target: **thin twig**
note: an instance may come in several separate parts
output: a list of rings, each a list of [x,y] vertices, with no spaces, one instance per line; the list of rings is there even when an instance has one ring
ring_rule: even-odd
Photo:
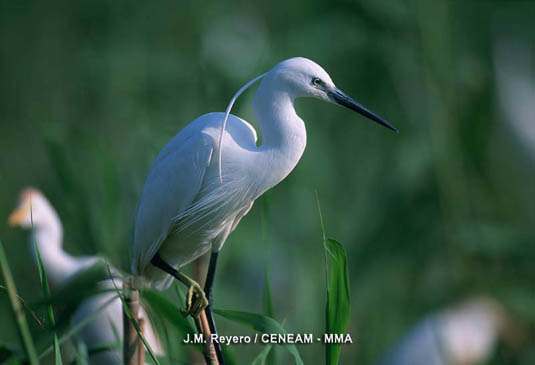
[[[17,294],[16,295],[17,297],[23,305],[24,307],[32,316],[39,325],[40,327],[44,329],[45,327],[44,325],[41,321],[37,316],[35,312],[28,306],[23,298]],[[5,286],[1,285],[0,284],[0,289],[3,289],[7,291],[7,289]]]
[[[133,365],[138,365],[138,355],[141,350],[142,352],[140,341],[136,329],[125,311],[123,311],[123,352],[124,364]],[[139,292],[134,289],[132,277],[128,277],[123,283],[123,292],[125,303],[130,313],[134,320],[138,321],[139,317],[139,309],[140,305],[139,298]]]
[[[211,333],[205,311],[202,311],[199,316],[199,317],[195,319],[195,324],[198,332],[202,334],[205,340],[203,347],[203,354],[208,365],[218,365],[219,363],[217,359],[217,356],[214,345],[211,341]]]
[[[136,356],[137,360],[137,365],[144,365],[145,363],[145,350],[143,346],[142,347],[140,342],[137,347],[137,352]],[[138,321],[141,331],[143,334],[145,327],[145,319],[141,316]]]
[[[206,342],[203,345],[203,354],[207,363],[211,365],[217,365],[219,364],[214,344],[211,341],[211,332],[206,315],[206,313],[204,310],[200,313],[199,318],[195,319],[195,324],[198,332],[202,334]],[[203,283],[206,279],[206,261],[205,256],[202,256],[195,261],[195,278],[199,284]]]
[[[154,362],[158,365],[161,364],[152,349],[150,345],[143,334],[140,329],[137,321],[131,314],[125,301],[124,295],[120,291],[115,283],[114,279],[112,275],[111,270],[109,265],[107,265],[108,274],[111,281],[115,289],[122,304],[123,308],[123,313],[126,314],[132,324],[136,330],[137,334],[140,338],[149,354]]]

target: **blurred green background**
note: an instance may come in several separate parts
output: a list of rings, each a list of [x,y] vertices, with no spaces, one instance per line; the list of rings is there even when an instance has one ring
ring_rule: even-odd
[[[30,300],[40,297],[39,278],[28,256],[27,233],[6,225],[21,188],[31,185],[42,190],[56,208],[64,224],[66,250],[74,254],[99,254],[109,257],[116,266],[128,270],[134,212],[148,169],[160,148],[187,123],[205,112],[223,111],[234,92],[248,80],[287,58],[303,55],[321,64],[340,88],[400,128],[398,136],[345,109],[311,100],[297,100],[296,110],[308,126],[308,148],[294,172],[267,195],[267,250],[261,242],[261,204],[257,204],[228,240],[220,258],[214,293],[217,307],[262,313],[263,307],[264,261],[269,257],[275,316],[291,332],[322,333],[324,325],[325,286],[322,243],[314,190],[319,192],[328,235],[337,238],[347,249],[351,282],[352,308],[349,329],[355,344],[342,347],[342,363],[368,364],[378,359],[414,322],[427,313],[477,293],[497,298],[525,329],[523,341],[513,347],[501,344],[490,363],[496,364],[535,364],[535,75],[535,3],[530,1],[338,1],[202,2],[170,1],[140,2],[94,0],[73,2],[0,1],[0,230],[21,296]],[[0,295],[0,344],[17,342],[6,295]],[[250,102],[255,91],[245,93],[232,112],[255,124]],[[299,346],[306,364],[323,356],[324,348],[319,344]],[[259,346],[234,346],[235,356],[246,364],[259,350]],[[236,327],[219,319],[220,333],[233,334]],[[282,363],[291,359],[279,350]]]

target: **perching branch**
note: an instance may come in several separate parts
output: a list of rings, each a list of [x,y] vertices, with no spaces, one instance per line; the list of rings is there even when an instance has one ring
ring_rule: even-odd
[[[123,311],[123,354],[124,364],[131,365],[138,365],[139,354],[144,351],[135,327],[127,315],[126,311]],[[132,317],[137,321],[139,318],[140,306],[139,297],[139,293],[133,286],[133,281],[131,276],[123,282],[123,293],[126,306]],[[143,328],[140,324],[140,328],[143,329]]]
[[[203,345],[203,354],[206,362],[210,365],[219,365],[214,345],[210,342],[211,333],[206,315],[204,311],[202,311],[198,318],[195,319],[195,324],[198,332],[203,334],[206,341]]]
[[[219,364],[214,344],[212,344],[210,340],[211,336],[211,332],[205,311],[202,311],[199,318],[195,319],[195,325],[198,333],[202,333],[206,341],[203,346],[203,353],[206,363],[212,365],[217,365]],[[195,261],[195,279],[200,283],[204,282],[205,278],[206,266],[206,262],[203,260],[205,256],[202,256]]]

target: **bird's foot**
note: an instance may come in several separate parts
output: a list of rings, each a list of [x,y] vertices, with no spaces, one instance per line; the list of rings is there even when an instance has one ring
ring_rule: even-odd
[[[197,319],[202,312],[207,307],[209,303],[203,290],[198,283],[192,281],[187,294],[186,303],[186,311],[183,313],[185,316],[190,315]]]

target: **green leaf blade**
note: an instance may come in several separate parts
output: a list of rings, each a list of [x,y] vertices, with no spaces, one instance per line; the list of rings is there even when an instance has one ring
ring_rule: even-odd
[[[327,324],[326,332],[330,334],[344,334],[347,327],[350,314],[350,295],[348,270],[346,253],[342,244],[333,239],[329,238],[324,242],[331,256],[331,262],[329,274],[328,289],[327,295],[328,295],[326,310]],[[338,364],[341,348],[341,344],[337,343],[326,344],[326,358],[327,364]]]
[[[253,313],[229,310],[214,309],[213,312],[229,320],[262,333],[275,334],[286,334],[288,333],[281,324],[272,318],[266,316]],[[296,364],[300,365],[304,364],[297,348],[294,344],[284,344],[283,346],[287,349],[294,358]]]
[[[188,319],[183,317],[179,311],[177,305],[161,294],[153,290],[143,290],[141,293],[142,300],[149,305],[153,312],[157,313],[160,317],[165,319],[180,332],[192,335],[196,332]]]
[[[272,346],[271,344],[267,345],[266,345],[253,361],[252,364],[253,365],[265,365],[267,362],[268,357],[271,352]]]
[[[33,246],[38,268],[40,280],[41,285],[43,289],[43,293],[46,300],[50,299],[51,295],[49,283],[39,250],[37,242],[35,237],[33,241]],[[53,308],[51,302],[47,306],[47,311],[50,323],[53,329],[54,335],[54,343],[53,341],[55,364],[58,365],[62,365],[62,362],[60,346],[56,329],[55,328],[56,324],[55,321]],[[33,226],[33,220],[32,223]]]
[[[160,363],[154,352],[142,332],[137,320],[133,316],[129,310],[126,300],[123,294],[119,289],[115,283],[111,270],[108,265],[109,276],[112,283],[118,296],[121,301],[123,309],[123,312],[134,327],[136,331],[139,338],[140,338],[153,361],[158,365],[161,364]]]
[[[26,319],[25,315],[18,297],[16,288],[4,249],[2,242],[0,240],[0,269],[5,281],[12,310],[14,314],[17,324],[17,328],[28,360],[30,364],[35,365],[39,364],[36,351]]]

